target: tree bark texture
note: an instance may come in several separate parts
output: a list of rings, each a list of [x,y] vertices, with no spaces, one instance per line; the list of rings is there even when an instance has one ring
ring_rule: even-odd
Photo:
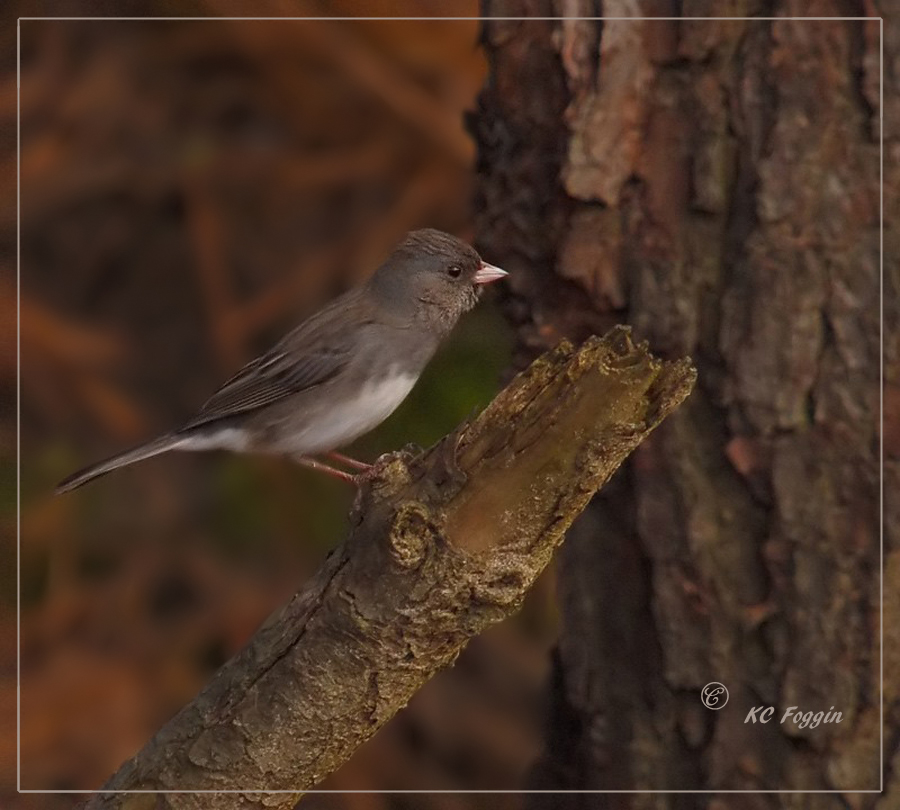
[[[844,790],[817,798],[816,807],[896,806],[900,792],[900,643],[900,557],[895,493],[900,482],[900,359],[896,338],[898,273],[895,228],[900,170],[885,163],[885,367],[885,796],[850,794],[879,788],[880,657],[879,456],[879,20],[788,20],[791,16],[880,15],[877,3],[691,3],[499,2],[487,1],[485,15],[633,15],[636,19],[485,21],[483,34],[491,71],[472,125],[480,147],[479,245],[486,255],[502,256],[511,271],[507,313],[519,331],[522,362],[564,335],[574,339],[623,320],[668,356],[692,355],[698,363],[699,388],[684,407],[632,457],[576,523],[558,561],[562,630],[555,658],[546,752],[532,774],[532,788],[588,790]],[[635,795],[534,797],[533,806],[723,806],[717,797]],[[896,151],[900,126],[897,86],[898,30],[885,24],[885,151]],[[780,718],[791,705],[803,711],[841,711],[841,723],[802,728]],[[700,703],[701,688],[714,680],[731,690],[726,708],[711,712]],[[796,797],[744,794],[740,807],[787,807]],[[641,20],[648,16],[712,17],[725,14],[775,20]],[[775,706],[775,719],[766,724],[744,721],[754,706]]]
[[[576,349],[563,343],[516,378],[483,413],[419,457],[400,453],[383,462],[362,489],[351,519],[351,536],[329,558],[313,579],[257,633],[246,649],[223,668],[205,690],[105,784],[104,790],[304,791],[330,773],[406,703],[426,680],[453,661],[472,635],[515,611],[576,516],[636,445],[690,392],[696,375],[688,360],[659,364],[621,328]],[[87,807],[293,807],[299,795],[251,793],[100,794],[90,800]]]

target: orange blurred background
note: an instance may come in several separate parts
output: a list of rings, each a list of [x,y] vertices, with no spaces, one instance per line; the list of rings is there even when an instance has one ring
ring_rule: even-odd
[[[429,225],[472,239],[471,198],[475,149],[463,125],[487,73],[476,21],[210,21],[21,21],[21,776],[23,789],[94,789],[205,684],[217,667],[241,647],[263,619],[297,589],[344,533],[351,490],[279,459],[207,454],[165,456],[114,474],[68,496],[53,497],[54,483],[77,467],[167,429],[194,411],[223,380],[329,298],[366,277],[408,229]],[[480,638],[323,787],[342,789],[515,788],[540,745],[540,689],[553,636],[552,584],[545,578],[519,617]],[[427,446],[492,397],[510,357],[512,339],[491,295],[462,323],[400,411],[352,450],[367,459],[410,442]],[[15,502],[3,505],[4,589],[0,707],[5,728],[15,724]],[[15,351],[11,342],[2,351],[2,467],[9,482],[15,476]],[[77,796],[16,797],[14,740],[7,736],[0,752],[1,806],[73,806]],[[15,209],[0,212],[4,323],[14,323]],[[220,16],[252,13],[243,5],[209,2],[128,4],[128,14]],[[349,4],[257,2],[251,12],[260,16],[350,14]],[[310,796],[302,807],[394,807],[391,796]],[[352,3],[356,16],[423,14],[421,2]],[[14,121],[15,63],[3,61],[2,115],[6,134]],[[476,2],[429,3],[427,13],[477,16]],[[417,806],[480,807],[484,798],[436,796]],[[518,797],[494,797],[489,806],[518,807]],[[14,160],[15,142],[3,136],[5,165]],[[108,2],[78,12],[110,15]]]

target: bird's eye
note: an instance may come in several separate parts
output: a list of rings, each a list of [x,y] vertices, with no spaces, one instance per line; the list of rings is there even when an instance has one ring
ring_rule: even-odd
[[[461,274],[462,271],[460,267],[456,265],[453,265],[448,268],[448,274],[453,278],[458,278]]]

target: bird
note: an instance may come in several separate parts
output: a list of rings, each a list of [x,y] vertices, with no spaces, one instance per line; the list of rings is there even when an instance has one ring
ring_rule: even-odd
[[[476,306],[483,286],[506,277],[507,272],[482,260],[474,248],[451,234],[428,228],[410,232],[366,282],[344,293],[296,327],[268,351],[245,365],[213,394],[192,418],[168,433],[73,473],[56,486],[56,494],[70,491],[112,471],[170,451],[223,450],[284,456],[342,479],[355,482],[371,466],[336,451],[374,428],[389,416],[407,396],[439,346],[463,314]],[[314,457],[324,455],[357,471],[354,475]]]

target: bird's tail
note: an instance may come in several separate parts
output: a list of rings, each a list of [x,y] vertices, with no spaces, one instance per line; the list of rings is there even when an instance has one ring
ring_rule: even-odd
[[[184,437],[169,433],[154,440],[77,471],[59,483],[56,488],[56,495],[73,490],[94,479],[104,475],[114,470],[177,448],[184,441]]]

